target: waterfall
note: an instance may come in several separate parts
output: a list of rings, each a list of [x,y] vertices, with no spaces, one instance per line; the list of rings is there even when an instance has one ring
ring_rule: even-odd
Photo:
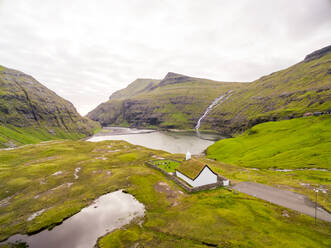
[[[216,98],[208,107],[203,114],[199,119],[195,127],[195,129],[198,135],[200,134],[199,131],[199,127],[200,129],[201,122],[208,114],[218,103],[223,102],[229,98],[232,94],[232,92],[231,90]]]

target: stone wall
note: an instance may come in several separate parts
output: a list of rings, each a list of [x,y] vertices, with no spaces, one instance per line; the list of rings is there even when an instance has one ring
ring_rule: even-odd
[[[194,188],[190,186],[180,179],[175,176],[168,173],[152,163],[154,161],[147,161],[149,162],[145,162],[145,165],[159,171],[163,174],[169,179],[175,182],[176,183],[186,191],[189,193],[191,193],[204,190],[213,189],[218,187],[223,186],[223,180],[227,180],[224,177],[218,176],[218,182],[213,184],[210,184],[198,187],[194,187]],[[174,160],[172,160],[180,163],[182,162]]]

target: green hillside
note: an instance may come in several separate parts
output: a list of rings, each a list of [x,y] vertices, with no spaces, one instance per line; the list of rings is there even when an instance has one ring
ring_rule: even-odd
[[[110,99],[123,99],[132,97],[140,93],[147,92],[151,90],[159,84],[161,80],[147,79],[137,79],[129,85],[124,89],[118,91],[111,95]]]
[[[152,80],[137,80],[125,89],[113,94],[109,101],[102,104],[88,114],[91,119],[98,121],[104,125],[117,125],[139,127],[173,128],[182,129],[193,129],[197,121],[214,99],[229,90],[233,91],[230,97],[224,102],[217,105],[202,122],[201,129],[206,130],[215,130],[221,133],[231,135],[245,130],[259,123],[300,117],[306,112],[325,111],[331,109],[331,45],[307,56],[303,61],[284,70],[270,74],[250,83],[225,83],[189,77],[177,74],[169,73],[162,81]]]
[[[329,211],[331,211],[331,133],[331,115],[317,117],[309,117],[259,124],[234,138],[222,140],[215,143],[207,149],[207,158],[206,162],[217,172],[229,178],[233,181],[252,181],[270,185],[282,189],[294,191],[307,196],[314,201],[315,197],[314,187],[324,188],[326,192],[319,195],[319,204]],[[215,166],[211,161],[215,159]]]
[[[308,117],[282,121],[265,123],[257,125],[240,135],[234,138],[222,140],[215,143],[207,149],[207,157],[220,161],[241,166],[255,168],[278,168],[287,169],[310,168],[323,168],[331,170],[331,115],[316,117]]]
[[[214,99],[230,90],[239,89],[243,85],[239,83],[228,83],[220,82],[204,79],[195,78],[173,73],[168,73],[166,77],[161,81],[155,80],[137,80],[131,84],[126,89],[116,92],[111,96],[109,101],[100,105],[94,110],[87,115],[92,119],[98,121],[103,125],[115,125],[141,127],[155,127],[166,128],[193,129],[198,119]]]
[[[241,131],[260,123],[275,120],[279,120],[302,116],[305,112],[325,111],[331,109],[331,46],[318,50],[310,55],[306,56],[305,60],[287,69],[263,77],[247,85],[247,87],[237,91],[224,103],[216,106],[210,113],[202,124],[202,128],[210,129],[223,130],[232,132]],[[318,53],[320,56],[313,56]]]
[[[48,130],[44,128],[32,127],[17,127],[10,125],[0,125],[0,148],[13,147],[28,144],[35,144],[44,141],[59,139],[69,139],[76,140],[85,137],[85,135],[81,133],[69,132],[60,128],[53,128],[54,132],[52,135]]]
[[[72,104],[68,101],[60,97],[37,81],[32,77],[19,71],[6,68],[1,66],[0,71],[0,147],[8,147],[31,143],[35,143],[41,141],[58,138],[78,138],[93,134],[93,130],[98,128],[98,124],[85,117],[81,117]]]

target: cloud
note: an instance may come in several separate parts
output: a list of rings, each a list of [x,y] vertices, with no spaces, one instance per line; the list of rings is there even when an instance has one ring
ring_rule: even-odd
[[[89,1],[85,0],[58,1],[42,0],[1,0],[0,5],[0,64],[29,73],[43,84],[75,104],[80,113],[85,114],[100,103],[108,99],[111,93],[126,86],[137,78],[163,78],[168,71],[172,71],[198,77],[203,77],[223,81],[251,81],[271,72],[285,68],[303,59],[306,54],[331,43],[331,1],[327,0],[240,0],[236,1],[202,0],[124,0],[120,1],[110,0]]]

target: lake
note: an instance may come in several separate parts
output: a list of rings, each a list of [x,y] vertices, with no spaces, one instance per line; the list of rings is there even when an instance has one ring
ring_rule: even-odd
[[[107,140],[123,140],[135,145],[140,145],[149,148],[153,149],[162,150],[172,153],[181,153],[183,154],[189,151],[192,154],[197,155],[203,153],[206,148],[214,143],[214,141],[223,138],[217,134],[203,133],[199,133],[199,137],[195,132],[172,132],[149,130],[144,130],[128,128],[116,127],[109,127],[105,128],[101,132],[88,139],[88,141],[97,142]]]
[[[36,248],[89,248],[94,247],[98,238],[129,223],[136,217],[143,217],[145,212],[144,205],[137,201],[132,195],[124,193],[120,190],[102,196],[95,200],[93,204],[83,209],[78,213],[63,222],[61,225],[57,226],[51,230],[45,230],[39,233],[30,236],[18,234],[11,237],[0,245],[11,242],[15,244],[15,241],[28,243],[29,247]]]

